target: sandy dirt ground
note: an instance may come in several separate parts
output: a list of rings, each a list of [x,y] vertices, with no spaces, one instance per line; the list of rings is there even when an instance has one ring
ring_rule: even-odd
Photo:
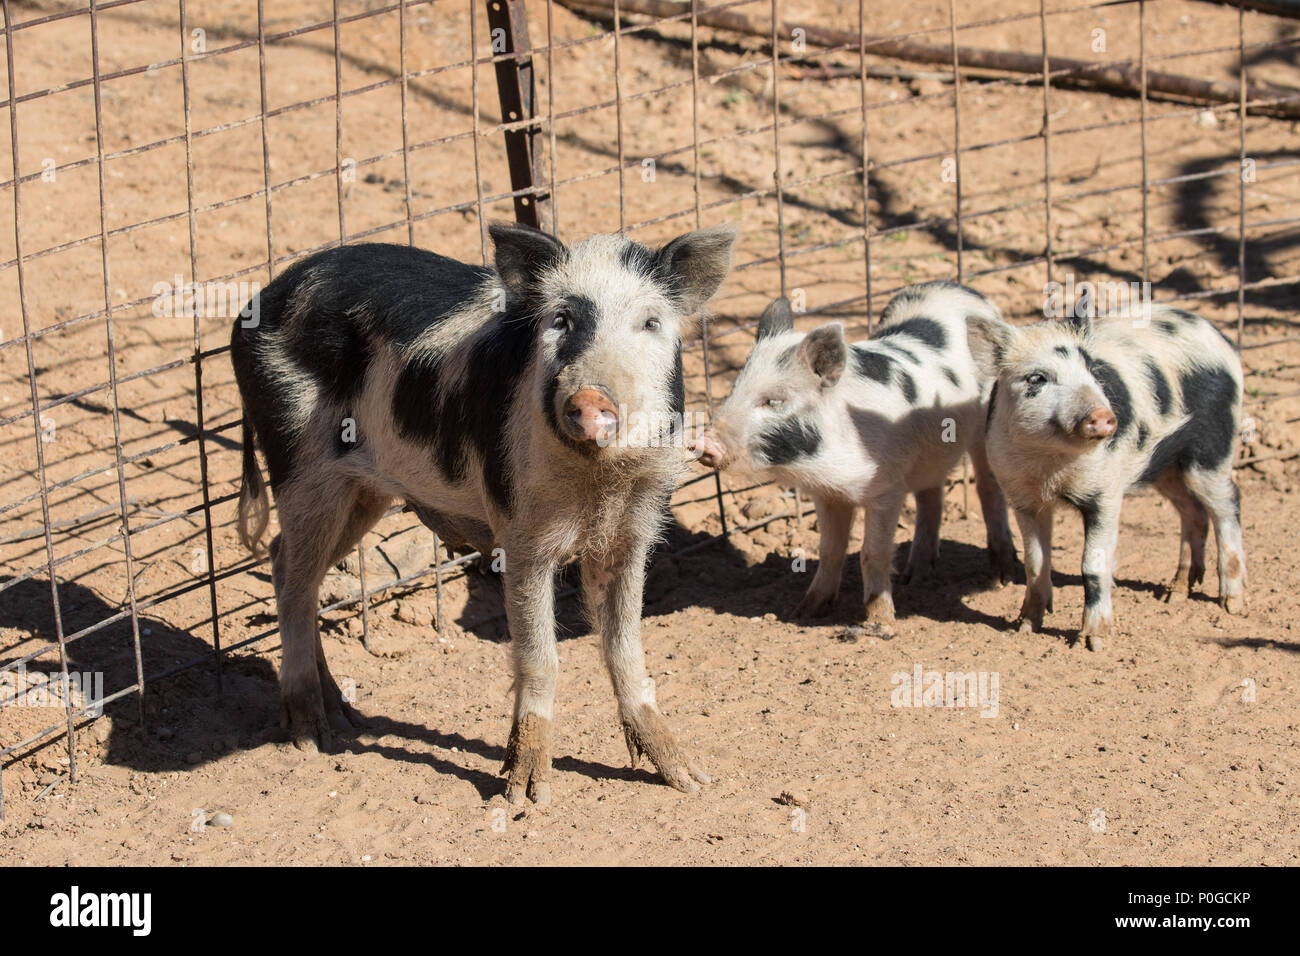
[[[231,318],[153,315],[156,284],[191,275],[181,68],[166,64],[103,83],[108,284],[101,274],[93,87],[35,95],[91,75],[89,18],[75,15],[14,33],[25,294],[32,330],[32,350],[43,450],[60,612],[72,670],[102,673],[107,694],[136,681],[114,431],[119,431],[146,694],[125,696],[76,730],[76,782],[61,737],[4,757],[3,864],[768,863],[1296,864],[1300,843],[1300,645],[1296,525],[1300,514],[1300,354],[1293,284],[1248,290],[1243,321],[1249,428],[1241,470],[1250,616],[1229,617],[1213,602],[1218,586],[1179,604],[1160,600],[1177,561],[1177,515],[1153,492],[1128,499],[1121,532],[1115,634],[1099,654],[1072,641],[1082,610],[1079,517],[1061,513],[1054,541],[1056,608],[1043,635],[1011,630],[1021,587],[991,588],[976,497],[953,478],[938,579],[898,589],[900,625],[892,637],[861,628],[857,563],[851,559],[833,616],[810,624],[791,614],[816,565],[816,521],[793,491],[723,476],[725,537],[713,477],[689,470],[647,587],[644,633],[649,667],[671,725],[715,781],[686,796],[629,764],[598,646],[572,598],[563,599],[552,808],[510,808],[501,797],[511,678],[499,578],[466,566],[446,576],[440,595],[431,576],[371,599],[367,651],[356,606],[324,613],[324,646],[333,674],[352,688],[369,725],[330,755],[300,754],[277,726],[279,653],[268,568],[247,563],[233,531],[240,405],[225,355]],[[862,242],[861,123],[857,78],[817,75],[820,65],[857,68],[846,52],[782,67],[782,204],[772,190],[771,71],[763,44],[703,30],[700,95],[702,221],[739,225],[738,267],[713,306],[708,382],[698,337],[685,357],[690,408],[723,396],[753,341],[748,325],[781,285],[777,216],[786,227],[785,289],[807,299],[802,328],[836,318],[860,334],[901,284],[954,275],[951,85],[926,73],[867,81],[872,229],[869,306]],[[197,276],[262,283],[293,256],[346,236],[407,242],[401,115],[396,11],[341,25],[343,102],[343,155],[357,162],[337,209],[333,39],[329,2],[268,3],[267,34],[326,24],[267,46],[268,239],[254,2],[189,2],[207,50],[240,47],[190,64]],[[1239,126],[1233,106],[1208,111],[1152,100],[1147,135],[1150,274],[1158,297],[1177,296],[1236,335],[1237,254]],[[474,180],[473,106],[467,6],[440,2],[407,11],[412,229],[417,244],[477,262],[481,219],[511,216],[500,136],[480,141],[481,182]],[[971,80],[962,95],[962,156],[962,269],[1017,322],[1041,314],[1045,267],[1042,87]],[[1135,281],[1143,275],[1138,100],[1056,88],[1050,94],[1053,279]],[[27,660],[28,677],[59,671],[12,229],[0,233],[0,661]],[[660,242],[695,225],[689,33],[677,24],[621,41],[625,218],[638,240]],[[555,5],[556,52],[553,85],[539,56],[541,104],[555,96],[558,226],[566,239],[620,226],[613,46],[601,24]],[[1253,282],[1300,272],[1298,124],[1256,115],[1248,119],[1247,276]],[[1167,71],[1232,80],[1237,71],[1235,10],[1171,0],[1148,7],[1148,51]],[[98,40],[102,72],[163,63],[178,54],[175,4],[146,2],[101,13]],[[1053,15],[1047,42],[1065,56],[1121,58],[1137,55],[1136,5]],[[1039,52],[1037,4],[963,0],[959,20],[964,44]],[[900,683],[917,670],[997,680],[997,700],[974,706],[898,706]],[[224,654],[218,693],[196,428],[195,331],[202,361],[219,635]],[[948,42],[947,3],[868,9],[868,30]],[[12,746],[63,720],[60,707],[7,706],[0,713],[0,746]],[[1300,88],[1295,45],[1249,49],[1251,78]],[[787,21],[855,27],[857,4],[812,0],[782,4]],[[401,514],[383,520],[367,543],[418,555],[420,530]],[[1293,41],[1296,24],[1248,13],[1247,44]],[[105,295],[113,307],[119,413],[107,386]],[[481,123],[499,120],[491,69],[481,67]],[[18,23],[76,4],[14,3]],[[535,43],[546,39],[545,4],[528,9]],[[13,185],[0,190],[0,221],[12,220]],[[7,171],[13,143],[3,122],[0,148]],[[345,17],[383,4],[347,2]]]

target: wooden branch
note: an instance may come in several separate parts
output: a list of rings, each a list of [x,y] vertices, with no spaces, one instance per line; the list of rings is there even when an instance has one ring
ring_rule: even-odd
[[[1053,83],[1064,80],[1114,92],[1139,95],[1141,89],[1140,67],[1136,64],[1109,64],[1079,59],[1053,56],[1047,60]],[[1170,96],[1193,101],[1237,104],[1242,93],[1239,83],[1197,78],[1148,69],[1145,74],[1148,96]],[[956,53],[961,66],[1027,75],[1043,75],[1042,54],[959,46]],[[952,46],[867,35],[866,48],[871,55],[917,63],[950,65],[953,60]],[[1260,103],[1249,111],[1300,119],[1300,93],[1282,88],[1249,83],[1246,89],[1248,102]],[[730,9],[716,10],[701,6],[697,13],[698,24],[723,31],[770,39],[772,26]],[[860,39],[856,32],[812,25],[783,23],[779,30],[789,37],[797,26],[810,44],[823,47],[857,47]],[[679,16],[689,12],[689,4],[664,0],[619,0],[619,11],[659,18]],[[563,5],[581,11],[612,15],[615,0],[558,0]]]

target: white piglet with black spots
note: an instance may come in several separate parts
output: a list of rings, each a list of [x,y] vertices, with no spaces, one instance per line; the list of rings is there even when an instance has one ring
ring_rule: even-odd
[[[968,317],[1002,325],[999,310],[980,293],[952,282],[932,282],[904,289],[891,301],[871,338],[849,344],[840,323],[827,323],[805,334],[794,330],[789,302],[778,298],[760,318],[757,341],[730,394],[694,447],[702,463],[722,469],[732,468],[803,489],[815,502],[821,539],[818,569],[796,613],[815,617],[828,613],[837,595],[855,508],[865,511],[864,542],[861,555],[866,620],[882,626],[891,626],[895,616],[891,579],[895,527],[908,492],[915,494],[918,521],[902,581],[926,576],[936,565],[945,481],[966,452],[970,452],[986,526],[990,561],[1003,583],[1009,581],[1015,564],[1004,499],[984,457],[983,428],[991,379],[981,375],[968,344]]]
[[[1053,510],[1058,503],[1070,504],[1081,512],[1086,532],[1082,569],[1085,597],[1081,634],[1095,651],[1113,626],[1112,589],[1122,498],[1132,488],[1151,484],[1175,505],[1181,522],[1180,559],[1167,598],[1177,601],[1203,580],[1206,531],[1212,522],[1218,544],[1219,601],[1229,613],[1245,613],[1245,560],[1240,522],[1240,495],[1231,473],[1241,414],[1242,372],[1234,347],[1207,321],[1191,312],[1154,306],[1149,311],[1102,320],[1054,321],[1018,329],[999,323],[976,323],[972,341],[981,364],[998,377],[989,413],[986,444],[993,469],[1016,515],[1022,533],[1027,586],[1018,621],[1023,631],[1041,630],[1044,613],[1052,609],[1051,540]]]

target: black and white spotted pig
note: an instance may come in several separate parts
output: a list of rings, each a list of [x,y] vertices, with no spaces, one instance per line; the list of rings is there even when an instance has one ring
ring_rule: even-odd
[[[866,619],[888,627],[894,620],[891,576],[895,528],[907,493],[916,495],[917,523],[902,582],[930,573],[937,558],[945,481],[964,453],[970,452],[985,521],[990,560],[1003,583],[1010,581],[1015,559],[1003,496],[987,465],[983,445],[983,422],[991,379],[983,380],[968,345],[968,316],[1001,325],[999,309],[978,292],[952,282],[932,282],[904,289],[887,305],[880,326],[868,340],[847,344],[841,323],[827,323],[805,334],[794,330],[789,302],[778,298],[762,315],[755,345],[728,398],[693,447],[702,463],[723,469],[732,467],[805,490],[816,505],[820,537],[818,570],[795,613],[816,616],[828,613],[838,593],[850,530],[856,507],[865,509],[865,531],[861,557]]]
[[[1212,520],[1217,541],[1221,604],[1231,613],[1244,613],[1245,560],[1240,523],[1240,496],[1231,474],[1241,412],[1242,372],[1235,349],[1209,322],[1189,312],[1157,306],[1146,316],[1044,323],[1021,329],[991,322],[981,327],[976,355],[998,379],[988,421],[987,449],[994,470],[1017,516],[1023,539],[1027,586],[1019,618],[1022,631],[1038,630],[1052,605],[1050,554],[1053,508],[1063,502],[1080,510],[1086,531],[1082,570],[1085,598],[1081,635],[1096,650],[1114,623],[1111,596],[1122,498],[1129,489],[1150,483],[1173,503],[1182,521],[1179,565],[1167,595],[1177,601],[1203,579],[1207,525]]]
[[[684,409],[681,340],[687,317],[712,296],[729,271],[735,231],[727,227],[688,233],[655,251],[616,235],[597,236],[568,248],[543,232],[494,224],[495,270],[468,265],[411,247],[379,244],[351,245],[320,253],[292,266],[262,291],[232,335],[232,357],[244,405],[243,481],[239,509],[242,538],[252,550],[266,527],[270,507],[253,452],[254,434],[265,455],[281,528],[270,548],[284,658],[281,679],[282,720],[299,746],[310,750],[356,721],[325,664],[318,629],[318,587],[326,570],[346,555],[395,498],[405,501],[451,544],[503,550],[506,605],[516,667],[514,716],[504,769],[509,800],[549,801],[550,733],[558,668],[553,579],[560,563],[578,558],[589,612],[599,628],[631,760],[644,753],[671,786],[690,791],[708,780],[682,753],[660,714],[643,659],[640,625],[646,559],[684,465],[675,438]],[[644,422],[638,439],[626,425],[634,413]]]

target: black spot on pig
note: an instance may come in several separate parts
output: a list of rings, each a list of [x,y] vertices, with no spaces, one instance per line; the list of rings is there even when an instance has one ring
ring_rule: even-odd
[[[532,325],[520,316],[508,316],[492,324],[475,340],[469,352],[465,380],[470,386],[446,397],[441,435],[461,434],[478,455],[486,489],[496,505],[508,517],[512,510],[512,478],[508,465],[510,449],[506,427],[510,409],[521,377],[532,356],[535,339]],[[481,387],[484,382],[494,382],[494,388]],[[548,407],[548,416],[553,413],[553,405]]]
[[[1098,575],[1091,573],[1085,573],[1083,576],[1083,581],[1085,601],[1085,606],[1090,609],[1095,607],[1100,603],[1101,597],[1101,581]]]
[[[942,351],[947,346],[947,335],[941,324],[929,318],[917,317],[899,323],[883,326],[873,338],[883,338],[893,336],[904,336],[912,338],[937,351]]]
[[[1157,329],[1162,333],[1169,336],[1173,336],[1177,334],[1179,330],[1177,325],[1173,322],[1168,320],[1158,320],[1156,323]]]
[[[1086,533],[1090,533],[1096,530],[1099,524],[1101,505],[1101,494],[1094,493],[1092,494],[1063,494],[1062,499],[1076,508],[1082,516]]]
[[[1098,382],[1117,420],[1116,430],[1106,445],[1113,448],[1133,424],[1133,409],[1131,395],[1127,386],[1116,369],[1106,361],[1095,358],[1085,351],[1081,351],[1089,371]]]
[[[1217,468],[1232,455],[1236,440],[1235,418],[1239,402],[1237,383],[1229,372],[1221,367],[1197,367],[1186,372],[1179,378],[1185,409],[1192,418],[1180,431],[1189,430],[1195,439],[1189,446],[1190,464],[1207,469]]]
[[[586,352],[594,339],[599,318],[599,312],[593,301],[581,296],[571,295],[564,298],[563,314],[565,318],[557,351],[557,361],[563,366],[571,365]]]
[[[629,241],[620,253],[620,263],[630,271],[648,278],[654,275],[655,263],[654,253],[647,247],[637,242]]]
[[[891,378],[894,361],[889,355],[882,352],[853,345],[850,350],[854,361],[854,366],[858,374],[863,377],[881,384],[887,384]]]
[[[428,444],[438,441],[438,463],[444,475],[455,482],[463,478],[458,445],[448,446],[446,439],[439,440],[439,435],[448,434],[439,428],[444,398],[440,387],[443,359],[441,353],[418,352],[403,365],[392,392],[391,407],[400,435],[414,442]]]
[[[1145,482],[1152,481],[1171,465],[1184,471],[1192,467],[1213,470],[1222,465],[1233,453],[1236,439],[1235,417],[1239,401],[1236,382],[1227,370],[1216,367],[1191,369],[1182,375],[1179,382],[1185,408],[1190,417],[1184,425],[1158,442],[1139,480]]]
[[[508,515],[511,507],[510,477],[506,465],[508,451],[505,430],[507,414],[521,375],[530,358],[534,340],[532,325],[522,313],[513,311],[484,327],[469,346],[463,382],[480,384],[447,389],[441,381],[447,357],[423,352],[408,361],[399,374],[392,397],[392,410],[400,432],[407,440],[432,447],[439,469],[448,480],[457,484],[467,478],[467,450],[472,448],[481,463],[484,484],[495,504]],[[494,382],[494,388],[481,388],[482,382]],[[558,422],[551,425],[559,433]]]
[[[995,381],[990,391],[988,406],[986,414],[985,430],[987,432],[994,413],[998,387],[998,383]]]
[[[1054,352],[1058,355],[1064,358],[1070,358],[1071,350],[1068,346],[1062,345],[1054,346]]]
[[[675,432],[685,413],[685,395],[682,358],[682,346],[679,340],[676,349],[674,363],[669,384],[670,392],[670,411],[673,417],[671,433]]]
[[[909,361],[914,364],[920,364],[918,357],[915,353],[891,341],[886,341],[879,344],[890,349],[893,353]]]
[[[1139,424],[1137,448],[1141,450],[1145,449],[1150,434],[1149,430],[1145,424]]]
[[[295,265],[274,281],[286,280],[298,289],[302,298],[294,303],[294,315],[303,317],[304,327],[298,333],[312,339],[327,333],[330,325],[364,326],[364,330],[405,346],[452,313],[458,311],[493,274],[489,268],[468,265],[428,251],[398,244],[366,243],[329,249]]]
[[[959,377],[954,370],[949,367],[943,366],[941,372],[948,379],[950,383],[956,387],[960,387],[961,382]]]
[[[918,394],[914,378],[910,373],[900,367],[897,371],[897,381],[903,392],[906,401],[910,404],[914,404]]]
[[[1172,407],[1172,393],[1169,381],[1157,364],[1149,358],[1144,363],[1145,372],[1153,394],[1156,398],[1161,415],[1168,415]]]
[[[760,434],[758,441],[758,450],[761,456],[772,465],[781,465],[790,463],[798,459],[815,455],[821,445],[821,435],[819,429],[813,424],[798,418],[789,418],[766,430]]]

